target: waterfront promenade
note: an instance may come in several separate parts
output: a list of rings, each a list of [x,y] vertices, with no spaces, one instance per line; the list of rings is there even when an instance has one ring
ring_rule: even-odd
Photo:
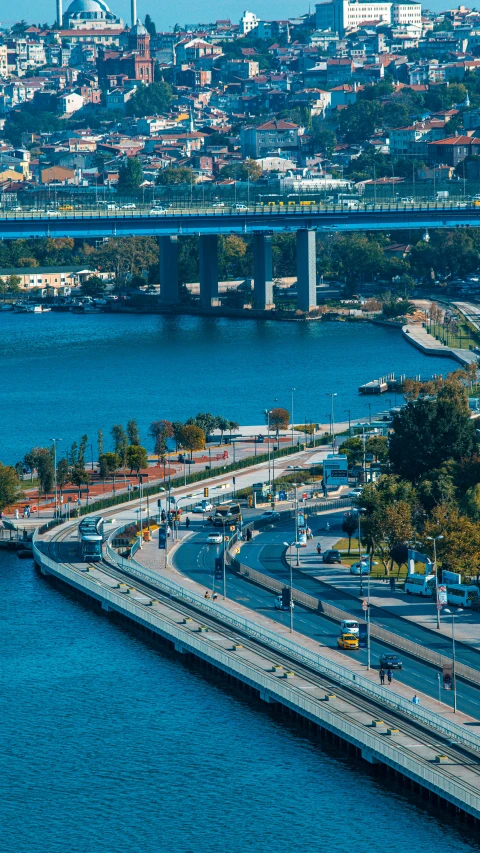
[[[436,340],[427,330],[422,324],[407,324],[402,327],[402,332],[405,339],[411,344],[423,352],[425,355],[450,358],[454,359],[464,366],[476,363],[478,359],[477,355],[468,349],[452,348]]]

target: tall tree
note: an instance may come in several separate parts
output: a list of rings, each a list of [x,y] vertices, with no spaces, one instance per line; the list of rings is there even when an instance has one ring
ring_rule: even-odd
[[[136,419],[130,419],[127,424],[127,432],[129,443],[132,445],[140,445],[140,437],[138,425]]]
[[[126,458],[127,465],[129,466],[131,472],[135,471],[139,475],[141,468],[147,468],[148,464],[147,450],[139,445],[134,444],[127,447]]]
[[[6,466],[0,463],[0,510],[3,510],[20,499],[23,493],[21,487],[21,483],[14,467]]]
[[[206,438],[205,431],[195,424],[185,424],[181,431],[180,441],[183,448],[192,454],[194,450],[199,450],[204,449]]]
[[[118,185],[119,189],[132,190],[138,189],[143,179],[143,171],[141,161],[136,157],[128,157],[120,167],[118,175]]]

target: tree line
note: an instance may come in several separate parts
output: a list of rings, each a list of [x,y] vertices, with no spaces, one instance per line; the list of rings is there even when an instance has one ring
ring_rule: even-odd
[[[407,404],[393,419],[390,440],[369,439],[365,447],[381,461],[382,473],[377,482],[365,484],[358,504],[366,511],[361,515],[361,538],[370,553],[379,556],[386,574],[406,563],[409,547],[433,556],[433,537],[442,536],[437,541],[437,557],[443,568],[461,573],[463,579],[478,577],[480,570],[480,464],[479,437],[468,407],[468,387],[477,369],[473,366],[427,383],[411,382],[406,392]],[[358,462],[363,455],[363,442],[355,437],[343,445],[351,460]],[[349,536],[355,532],[347,517],[344,529],[350,526]]]

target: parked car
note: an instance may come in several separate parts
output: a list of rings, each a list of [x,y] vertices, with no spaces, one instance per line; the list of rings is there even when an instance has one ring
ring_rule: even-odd
[[[342,633],[359,634],[359,623],[355,620],[342,620],[340,624],[341,629]]]
[[[342,561],[341,555],[339,551],[335,549],[329,549],[324,552],[323,557],[323,562],[327,564],[341,563]]]
[[[403,666],[403,663],[399,657],[395,654],[388,653],[384,653],[379,657],[380,667],[387,669],[395,669],[402,670]]]
[[[219,532],[213,532],[208,535],[207,539],[207,543],[212,544],[222,544],[223,540],[223,534]]]

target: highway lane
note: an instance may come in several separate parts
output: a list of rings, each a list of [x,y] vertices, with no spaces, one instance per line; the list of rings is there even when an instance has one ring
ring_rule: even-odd
[[[283,542],[293,541],[294,537],[293,523],[278,526],[273,530],[261,534],[247,547],[242,549],[242,562],[279,580],[286,580],[288,572],[281,557],[284,551]],[[449,637],[429,630],[421,625],[402,618],[388,609],[372,606],[371,611],[372,620],[378,625],[435,651],[451,656],[452,645]],[[305,570],[293,568],[293,583],[296,588],[319,598],[362,619],[363,617],[360,600],[337,588],[314,577]],[[310,516],[308,520],[315,540],[321,542],[323,548],[332,547],[341,534],[340,527],[343,515],[342,511],[338,513],[328,515],[330,530],[327,535],[325,530],[326,516]],[[457,658],[460,662],[480,670],[480,652],[458,641],[456,645]],[[409,597],[409,606],[425,607],[425,599],[417,599]],[[366,581],[364,577],[364,597],[366,597]],[[470,615],[467,611],[463,617],[468,619]],[[400,599],[404,593],[396,593]]]
[[[209,528],[205,528],[179,546],[173,556],[174,567],[183,574],[210,590],[215,589],[220,598],[222,594],[222,581],[214,579],[215,557],[221,556],[222,546],[206,544]],[[289,613],[274,608],[274,594],[253,584],[245,578],[234,574],[227,569],[227,596],[256,612],[261,613],[287,626],[289,622]],[[326,617],[295,604],[294,615],[294,626],[296,630],[314,639],[321,645],[336,648],[336,639],[339,632],[337,624]],[[419,691],[438,699],[438,670],[432,666],[402,653],[405,668],[401,671],[394,671],[394,678],[411,687],[413,692]],[[474,686],[459,681],[457,691],[458,705],[459,709],[477,718],[480,698],[480,690]],[[381,652],[393,650],[372,639],[371,648],[372,667],[378,668],[378,659]],[[348,657],[352,655],[366,665],[367,661],[367,649],[360,649],[356,652],[348,652],[338,651]],[[441,701],[452,706],[453,698],[450,692],[442,691]]]

